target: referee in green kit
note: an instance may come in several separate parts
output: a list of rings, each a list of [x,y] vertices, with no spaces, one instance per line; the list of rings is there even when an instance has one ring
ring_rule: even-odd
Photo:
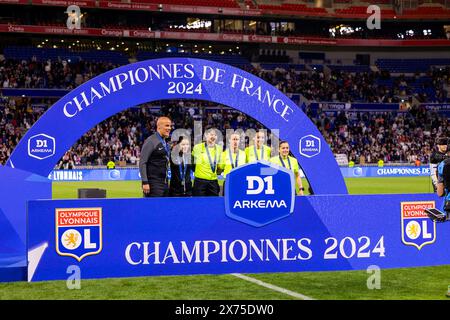
[[[192,193],[193,196],[218,196],[220,192],[220,188],[218,182],[218,178],[219,164],[221,163],[222,147],[216,143],[217,141],[217,135],[214,128],[208,127],[205,132],[205,141],[194,146],[192,153],[195,167],[194,172],[194,183]]]

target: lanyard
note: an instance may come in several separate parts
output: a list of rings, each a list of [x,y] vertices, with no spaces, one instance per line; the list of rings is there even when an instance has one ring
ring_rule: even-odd
[[[233,161],[231,149],[229,149],[229,158],[231,165],[233,169],[238,166],[239,152],[239,148],[236,155],[236,158],[234,163],[233,165]]]
[[[167,142],[163,139],[161,135],[157,132],[157,135],[162,144],[165,149],[167,156],[168,160],[170,157],[170,147]]]
[[[179,170],[182,183],[184,184],[185,179],[187,170],[187,164],[185,160],[184,153],[183,156],[178,158],[179,162]]]
[[[212,162],[210,152],[209,154],[209,149],[206,142],[205,143],[205,147],[209,162],[212,173],[214,173],[216,172],[217,162],[217,150],[216,146],[214,146],[215,150],[214,162]]]
[[[279,156],[280,162],[281,162],[283,167],[286,168],[286,166],[281,156]],[[291,165],[290,159],[288,155],[287,161],[288,159],[289,169],[290,170],[292,170]]]
[[[264,145],[262,145],[261,148],[261,160],[264,160]],[[259,160],[258,156],[257,151],[256,145],[254,145],[254,153],[256,157],[257,160]]]
[[[187,169],[187,162],[186,164],[184,153],[182,157],[179,156],[178,158],[179,162],[179,169],[181,181],[181,183],[183,187],[184,192],[186,192],[186,185],[185,180]]]
[[[170,147],[167,142],[163,139],[161,135],[158,132],[156,133],[164,148],[166,152],[166,157],[167,161],[166,166],[166,183],[168,178],[172,179],[171,178],[170,159]]]

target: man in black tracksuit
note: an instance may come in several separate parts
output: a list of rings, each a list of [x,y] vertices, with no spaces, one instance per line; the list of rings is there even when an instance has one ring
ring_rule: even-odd
[[[448,149],[448,139],[445,137],[441,137],[436,140],[437,149],[433,150],[433,151],[430,157],[430,173],[432,181],[434,192],[436,192],[437,185],[438,181],[437,170],[439,163],[443,161],[449,157],[447,153]]]
[[[168,173],[170,169],[170,147],[166,139],[169,138],[172,127],[172,123],[170,119],[166,117],[160,117],[157,122],[157,131],[152,135],[146,139],[142,147],[139,164],[139,168],[142,182],[142,189],[145,197],[161,197],[168,196],[169,187],[168,186]]]

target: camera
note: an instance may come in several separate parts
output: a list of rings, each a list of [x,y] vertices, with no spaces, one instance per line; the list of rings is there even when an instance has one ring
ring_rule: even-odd
[[[443,208],[444,212],[436,208],[431,208],[424,211],[431,220],[438,222],[445,222],[450,220],[450,199],[446,199]]]

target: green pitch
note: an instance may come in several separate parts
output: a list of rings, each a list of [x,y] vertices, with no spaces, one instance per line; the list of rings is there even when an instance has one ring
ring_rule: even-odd
[[[85,280],[81,280],[81,290],[69,290],[66,285],[66,281],[56,281],[37,283],[16,283],[0,284],[0,299],[139,299],[222,299],[226,300],[239,299],[296,299],[289,295],[271,290],[256,284],[248,282],[231,275],[205,275],[201,276],[186,276]],[[381,289],[367,289],[367,280],[370,275],[365,271],[325,272],[283,273],[274,274],[270,273],[248,275],[255,279],[289,290],[314,299],[446,299],[445,294],[450,283],[450,266],[381,270]],[[416,178],[355,178],[345,180],[350,194],[426,193],[432,192],[429,178],[424,177]],[[141,197],[140,183],[132,181],[124,182],[61,182],[53,184],[53,199],[77,198],[77,188],[101,188],[107,190],[107,196],[111,198]]]
[[[346,179],[346,184],[350,194],[382,194],[405,193],[428,193],[432,192],[430,178],[426,177],[414,177],[412,178],[350,178]],[[139,181],[104,181],[90,182],[57,182],[53,183],[53,198],[58,199],[77,198],[77,189],[82,188],[97,188],[106,189],[108,198],[137,198],[142,197],[141,184]],[[307,190],[308,183],[304,179],[303,183]]]

